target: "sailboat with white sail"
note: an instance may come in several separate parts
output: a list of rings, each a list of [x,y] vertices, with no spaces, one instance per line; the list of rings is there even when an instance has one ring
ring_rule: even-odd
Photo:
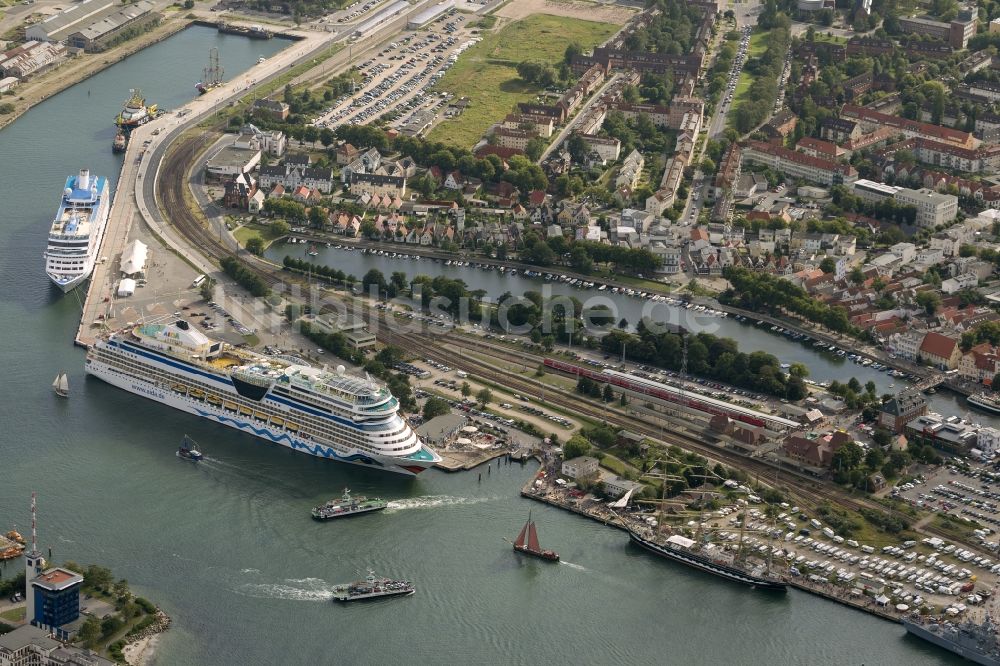
[[[55,378],[52,385],[53,389],[58,396],[63,397],[68,397],[69,393],[69,387],[67,375],[64,373],[60,373]]]

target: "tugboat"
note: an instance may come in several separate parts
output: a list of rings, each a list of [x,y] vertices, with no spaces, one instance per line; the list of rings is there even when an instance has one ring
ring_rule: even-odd
[[[364,581],[358,581],[346,584],[338,585],[333,588],[333,600],[343,602],[357,601],[384,597],[413,595],[415,588],[409,581],[380,578],[376,578],[373,571],[369,570],[368,575]]]
[[[148,107],[140,89],[131,89],[129,99],[124,103],[123,108],[117,117],[115,122],[121,132],[127,136],[135,128],[148,122],[156,117],[158,113],[158,106],[154,104]]]
[[[363,496],[352,497],[349,489],[345,488],[341,500],[330,500],[326,504],[312,509],[312,517],[317,520],[322,521],[382,510],[386,508],[388,504],[385,500],[378,498],[368,498]]]
[[[193,461],[199,461],[203,459],[203,454],[197,449],[197,445],[192,439],[185,435],[177,452],[177,456],[180,458]]]
[[[554,551],[541,549],[538,538],[536,527],[529,510],[529,517],[513,545],[513,549],[517,552],[529,555],[550,561],[559,561],[559,555]]]
[[[125,134],[120,131],[116,135],[113,142],[112,149],[113,153],[121,153],[125,152],[127,145],[127,140]]]
[[[203,95],[209,91],[223,84],[223,77],[224,71],[219,62],[219,54],[218,49],[213,47],[210,51],[209,64],[203,71],[203,76],[202,81],[195,85],[200,95]]]

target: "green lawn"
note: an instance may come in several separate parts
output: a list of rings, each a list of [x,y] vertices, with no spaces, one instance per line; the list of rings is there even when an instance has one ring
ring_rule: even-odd
[[[749,88],[755,78],[745,70],[743,70],[740,76],[734,91],[734,97],[730,107],[731,109],[735,109],[742,103],[742,99],[746,92]]]
[[[749,48],[749,57],[757,57],[761,55],[766,51],[767,45],[766,40],[769,33],[767,32],[754,32],[751,37]]]
[[[259,235],[264,241],[267,246],[277,238],[277,234],[273,232],[273,226],[269,224],[267,225],[248,223],[237,229],[233,234],[237,239],[242,247],[244,246],[249,238],[255,235]]]
[[[22,607],[10,609],[2,612],[0,612],[0,619],[16,622],[24,621],[25,617],[25,607]]]
[[[617,30],[617,26],[565,17],[538,14],[510,24],[498,32],[486,35],[481,42],[465,52],[434,88],[450,92],[458,97],[467,96],[471,101],[470,106],[457,118],[446,120],[432,130],[427,138],[468,149],[479,140],[488,127],[513,109],[518,102],[532,101],[540,91],[538,87],[522,82],[515,71],[517,63],[527,60],[556,63],[562,60],[567,45],[575,41],[587,49],[605,40]]]

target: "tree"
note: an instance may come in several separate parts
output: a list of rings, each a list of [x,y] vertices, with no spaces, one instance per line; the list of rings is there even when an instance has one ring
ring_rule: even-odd
[[[471,387],[468,382],[463,382],[461,386],[461,392],[462,396],[467,398],[471,395],[472,391]]]
[[[200,294],[203,300],[210,301],[214,299],[214,292],[216,284],[214,279],[206,277],[202,282],[199,288]]]
[[[94,641],[98,639],[101,634],[101,622],[94,616],[88,615],[79,629],[77,633],[77,638],[83,645],[88,646],[92,645]]]
[[[253,235],[247,239],[245,246],[246,250],[252,254],[259,256],[263,255],[264,249],[264,240],[258,235]]]
[[[121,599],[129,599],[131,596],[127,579],[121,579],[114,583],[112,591],[114,596]]]
[[[604,402],[611,402],[614,398],[614,394],[610,384],[606,384],[604,389],[602,398]]]
[[[836,264],[835,260],[831,257],[827,256],[821,261],[819,265],[819,269],[825,274],[835,273],[836,268]]]
[[[426,420],[430,420],[438,416],[446,414],[450,412],[450,408],[449,403],[444,399],[436,396],[428,399],[423,408],[423,418]]]
[[[847,442],[840,447],[834,454],[831,461],[831,468],[837,472],[842,473],[849,472],[855,469],[861,462],[864,456],[863,450],[854,442]]]
[[[482,388],[476,395],[477,400],[481,406],[481,407],[485,408],[493,399],[492,392],[487,388]]]
[[[547,141],[543,138],[539,136],[535,136],[529,140],[525,148],[525,154],[533,161],[537,161],[541,156],[547,145]]]
[[[273,236],[283,236],[287,235],[290,231],[290,225],[286,221],[282,220],[277,220],[272,223],[271,228]]]
[[[590,452],[591,448],[590,442],[585,438],[578,434],[571,437],[563,446],[563,456],[565,460],[569,460],[575,458],[586,455]]]
[[[940,295],[935,291],[927,290],[918,292],[915,298],[916,303],[925,309],[926,313],[929,315],[933,315],[941,305],[941,300]]]

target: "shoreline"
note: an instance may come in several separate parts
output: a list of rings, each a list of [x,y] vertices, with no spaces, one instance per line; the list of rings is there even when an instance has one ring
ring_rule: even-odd
[[[856,598],[839,594],[837,589],[830,583],[822,585],[810,582],[805,576],[800,577],[789,577],[788,583],[789,587],[803,591],[856,610],[864,612],[880,619],[898,624],[902,623],[902,616],[890,607],[880,607],[868,597]],[[620,519],[613,515],[601,516],[580,508],[559,501],[536,489],[535,482],[539,477],[536,471],[520,490],[521,497],[541,502],[623,531],[627,529]]]
[[[14,103],[15,111],[0,118],[0,130],[13,123],[24,114],[39,104],[72,86],[88,79],[107,68],[141,51],[170,37],[195,24],[196,19],[165,17],[163,21],[154,29],[108,52],[92,54],[85,54],[76,58],[69,58],[56,67],[46,71],[37,78],[19,87]],[[89,58],[81,63],[77,58]]]
[[[168,629],[172,619],[157,607],[157,621],[129,640],[122,648],[122,654],[127,665],[134,666],[146,666],[152,662],[163,633]]]

